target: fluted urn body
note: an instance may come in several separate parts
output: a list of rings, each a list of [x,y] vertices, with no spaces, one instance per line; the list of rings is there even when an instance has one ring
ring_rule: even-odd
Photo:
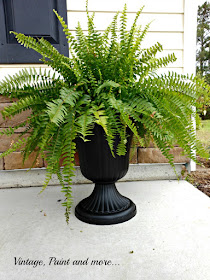
[[[78,219],[91,224],[98,224],[102,225],[113,224],[124,222],[132,218],[136,213],[136,206],[130,199],[123,196],[119,193],[115,185],[115,182],[125,176],[128,170],[129,164],[129,153],[132,136],[132,132],[128,131],[128,136],[126,145],[127,147],[127,152],[125,156],[120,156],[116,155],[116,149],[119,142],[119,137],[116,137],[114,141],[114,149],[115,157],[112,156],[103,128],[99,125],[95,125],[94,130],[94,135],[89,136],[89,141],[85,142],[79,138],[77,140],[77,146],[79,157],[81,171],[84,176],[95,183],[95,187],[91,195],[80,202],[75,209],[75,214]]]

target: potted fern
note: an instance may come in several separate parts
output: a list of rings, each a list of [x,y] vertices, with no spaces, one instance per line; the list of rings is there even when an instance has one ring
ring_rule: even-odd
[[[136,211],[135,205],[128,199],[121,196],[113,187],[114,182],[127,173],[129,146],[132,137],[142,145],[152,139],[169,161],[174,168],[173,157],[169,152],[176,141],[188,157],[196,162],[195,152],[202,157],[208,156],[196,137],[191,117],[196,115],[193,109],[200,94],[208,90],[206,83],[195,77],[171,73],[160,75],[156,74],[156,70],[176,60],[175,54],[171,54],[162,58],[156,58],[156,54],[162,51],[162,45],[158,43],[148,48],[141,48],[141,44],[149,28],[149,23],[143,30],[136,25],[143,8],[138,11],[130,31],[126,31],[126,5],[121,14],[117,13],[111,23],[103,33],[98,32],[94,25],[94,14],[90,15],[87,8],[88,34],[85,35],[79,23],[76,29],[76,37],[71,33],[63,19],[54,11],[63,28],[69,43],[70,57],[66,57],[61,54],[46,40],[33,38],[22,34],[13,32],[18,42],[27,48],[31,48],[42,55],[41,61],[53,69],[53,75],[50,70],[38,71],[32,68],[28,72],[26,69],[0,82],[0,95],[19,99],[1,112],[4,118],[13,116],[27,109],[31,109],[31,116],[24,122],[15,127],[3,130],[1,134],[12,135],[19,126],[25,127],[23,134],[30,133],[30,137],[20,139],[7,151],[1,154],[1,158],[18,149],[22,150],[24,161],[29,156],[31,152],[36,151],[37,156],[41,155],[47,162],[47,174],[43,186],[43,190],[47,187],[53,174],[57,174],[59,180],[66,198],[63,204],[66,208],[66,220],[69,221],[69,215],[72,203],[72,195],[71,186],[74,173],[74,156],[77,144],[79,150],[82,172],[99,186],[92,196],[79,204],[76,211],[77,217],[89,223],[107,224],[122,222],[131,218],[135,215]],[[113,159],[114,168],[121,166],[117,176],[107,175],[105,179],[87,175],[85,171],[93,156],[84,153],[97,146],[101,149],[94,153],[98,160],[102,149]],[[102,206],[102,210],[92,205],[110,198],[109,206]],[[118,197],[116,204],[123,204],[110,210],[113,197]],[[120,27],[118,35],[117,22],[120,16]],[[60,161],[63,157],[63,170],[60,169]],[[101,161],[106,160],[108,156],[101,157]],[[108,189],[100,186],[104,184]],[[100,148],[103,143],[105,148]],[[95,173],[101,172],[95,169]]]

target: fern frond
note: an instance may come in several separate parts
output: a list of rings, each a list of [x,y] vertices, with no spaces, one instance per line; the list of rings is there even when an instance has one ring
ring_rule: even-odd
[[[137,37],[138,37],[139,33],[138,35],[137,25],[137,21],[142,12],[144,8],[144,6],[142,6],[138,12],[137,11],[136,16],[133,23],[129,33],[128,39],[126,45],[126,54],[130,55],[130,50],[133,46],[133,43],[135,38],[134,37],[136,33]],[[138,47],[139,46],[135,45],[134,50],[132,53],[133,53],[134,55],[135,51],[137,51]],[[137,45],[137,42],[136,43]]]
[[[140,142],[141,140],[136,127],[134,123],[131,119],[128,113],[127,111],[126,113],[126,109],[128,109],[128,106],[125,106],[125,104],[123,104],[121,100],[116,100],[114,96],[110,96],[109,99],[110,105],[114,108],[120,113],[120,117],[122,118],[124,124],[126,124],[133,133],[138,139]]]
[[[127,35],[126,29],[127,23],[127,6],[125,3],[124,8],[120,17],[120,46],[122,55],[125,54],[126,39]]]
[[[93,135],[93,132],[92,132],[94,125],[94,116],[93,116],[91,111],[86,111],[86,112],[79,116],[75,122],[78,127],[77,132],[83,140],[84,142],[89,141],[86,137],[90,135]]]
[[[63,122],[64,118],[67,114],[68,113],[68,109],[65,104],[67,104],[71,106],[71,107],[75,107],[74,106],[81,93],[76,91],[76,90],[64,88],[63,87],[60,91],[60,96],[61,98],[55,100],[47,103],[47,114],[49,115],[51,122],[55,123],[58,127],[59,125],[59,124]]]
[[[63,178],[64,182],[68,185],[63,185],[62,190],[65,194],[66,200],[62,205],[66,207],[66,211],[65,213],[67,224],[69,221],[69,216],[71,208],[72,202],[72,192],[71,188],[72,182],[72,176],[74,176],[74,157],[76,150],[75,137],[76,139],[76,130],[74,113],[72,110],[66,117],[66,123],[64,124],[63,131],[63,139],[62,152],[64,159],[63,163],[64,167],[62,174],[63,174]]]
[[[107,117],[105,112],[106,111],[102,109],[102,111],[100,108],[104,108],[103,107],[103,104],[101,104],[102,106],[100,106],[97,108],[98,107],[94,107],[91,111],[93,112],[95,119],[95,123],[99,124],[98,125],[102,126],[106,134],[108,134],[107,127]]]
[[[99,94],[103,88],[109,87],[113,87],[116,88],[120,87],[120,84],[117,83],[113,81],[105,81],[103,84],[98,87],[95,91],[96,94]]]

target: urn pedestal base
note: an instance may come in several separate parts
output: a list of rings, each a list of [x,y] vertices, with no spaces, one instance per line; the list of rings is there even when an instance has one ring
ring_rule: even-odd
[[[116,188],[115,183],[107,183],[109,184],[103,183],[96,183],[93,191],[91,195],[80,202],[77,206],[75,210],[75,214],[78,219],[84,222],[91,224],[104,225],[108,225],[121,223],[127,221],[132,218],[136,215],[136,207],[134,203],[130,199],[125,197],[120,194]]]

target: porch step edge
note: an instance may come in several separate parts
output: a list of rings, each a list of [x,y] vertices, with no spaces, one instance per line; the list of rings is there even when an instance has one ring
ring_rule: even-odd
[[[45,179],[46,172],[46,168],[35,168],[30,170],[28,169],[3,170],[0,171],[0,189],[5,188],[33,187],[38,186],[42,186]],[[173,169],[169,164],[165,163],[150,163],[148,164],[130,164],[128,172],[125,177],[120,180],[121,182],[125,181],[158,180],[176,180],[177,177]],[[72,179],[72,184],[82,184],[93,183],[88,180],[81,174],[80,167],[76,165],[75,170],[75,175]],[[188,164],[184,163],[175,163],[175,169],[179,177],[180,175],[184,164],[188,169]],[[49,185],[60,185],[56,175],[53,175]]]

